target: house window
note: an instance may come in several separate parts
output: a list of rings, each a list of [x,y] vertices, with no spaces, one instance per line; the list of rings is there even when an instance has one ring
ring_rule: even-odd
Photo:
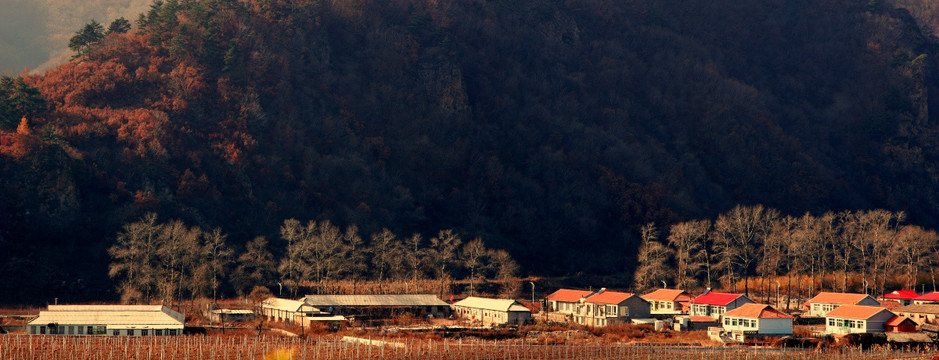
[[[141,335],[144,336],[148,336],[149,331],[147,330],[149,329],[142,329],[141,331]]]
[[[162,334],[163,336],[162,329],[157,329],[154,331],[154,335],[157,336],[162,336]]]
[[[730,324],[730,319],[728,318],[724,318],[724,325],[729,326]]]
[[[831,326],[835,326],[835,319],[831,318],[829,318],[828,321],[828,325]]]
[[[128,329],[127,331],[127,335],[130,336],[134,336],[135,334],[135,330],[133,329]]]
[[[112,330],[112,335],[116,336],[119,335],[119,330]]]

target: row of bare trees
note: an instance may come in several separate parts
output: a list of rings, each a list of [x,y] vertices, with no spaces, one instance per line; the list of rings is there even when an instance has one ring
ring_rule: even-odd
[[[364,240],[355,224],[342,229],[328,221],[310,221],[304,224],[295,219],[286,219],[280,228],[281,247],[272,248],[266,237],[259,236],[245,244],[244,250],[237,254],[227,242],[227,235],[217,228],[210,231],[188,226],[178,220],[160,224],[155,213],[149,213],[138,221],[126,224],[117,235],[116,243],[107,250],[112,259],[108,274],[119,281],[117,288],[124,302],[178,301],[211,295],[214,300],[224,289],[231,289],[243,296],[256,286],[275,284],[285,285],[292,296],[297,296],[300,286],[323,290],[338,281],[351,281],[353,294],[357,291],[356,283],[365,280],[378,282],[378,291],[385,291],[381,285],[388,281],[404,281],[437,280],[439,295],[447,292],[450,281],[456,278],[466,278],[471,295],[480,281],[490,279],[499,282],[502,295],[515,296],[521,287],[515,277],[519,267],[506,251],[487,248],[480,237],[464,243],[460,236],[451,230],[443,230],[426,242],[419,233],[403,239],[386,228]],[[275,258],[271,250],[284,255]]]
[[[672,225],[663,240],[654,224],[643,226],[638,268],[635,274],[635,285],[639,291],[669,283],[684,289],[716,286],[737,291],[737,286],[742,280],[744,293],[750,294],[751,281],[759,281],[759,287],[765,296],[770,283],[785,277],[787,298],[791,297],[792,282],[794,277],[800,290],[807,285],[807,293],[825,290],[842,291],[857,291],[876,295],[883,294],[888,287],[902,287],[911,289],[924,283],[917,280],[919,275],[928,273],[934,290],[936,286],[934,269],[939,263],[939,238],[934,231],[905,223],[906,213],[881,210],[830,212],[817,217],[807,213],[801,217],[783,216],[777,210],[756,205],[736,207],[714,220],[693,220]],[[858,277],[860,282],[849,282],[849,277]],[[803,278],[811,279],[809,284],[801,284]]]

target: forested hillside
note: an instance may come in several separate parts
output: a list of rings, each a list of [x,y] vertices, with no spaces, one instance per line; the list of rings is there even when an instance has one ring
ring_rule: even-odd
[[[580,273],[632,277],[642,226],[652,222],[661,227],[694,218],[713,218],[739,204],[762,204],[790,215],[860,209],[905,211],[908,222],[932,229],[939,224],[939,152],[936,115],[928,110],[937,101],[936,40],[931,36],[932,10],[917,0],[878,1],[582,0],[429,1],[421,0],[172,0],[155,2],[127,31],[105,31],[77,46],[73,61],[39,75],[0,83],[0,269],[0,302],[43,301],[63,292],[76,299],[117,298],[107,270],[109,249],[122,227],[149,212],[207,229],[220,227],[237,249],[258,236],[267,236],[275,253],[285,252],[278,228],[286,219],[325,220],[371,235],[386,227],[403,239],[415,232],[429,238],[442,228],[483,239],[489,248],[505,249],[521,264],[523,274],[560,275]]]

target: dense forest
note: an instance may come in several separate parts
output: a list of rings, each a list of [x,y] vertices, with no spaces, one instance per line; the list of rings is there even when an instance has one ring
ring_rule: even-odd
[[[441,228],[484,240],[488,248],[505,249],[519,263],[522,275],[615,275],[630,287],[645,224],[654,223],[662,228],[691,219],[714,218],[740,204],[761,204],[792,216],[871,209],[905,212],[908,223],[928,228],[939,226],[939,152],[936,116],[928,110],[938,98],[935,28],[939,12],[928,0],[729,1],[725,0],[524,0],[488,1],[362,0],[158,0],[136,20],[99,19],[76,31],[74,60],[44,73],[0,81],[0,275],[0,302],[46,302],[54,296],[76,301],[118,299],[115,283],[108,276],[109,253],[123,227],[149,213],[205,229],[220,228],[238,253],[258,235],[277,240],[284,218],[330,221],[340,228],[355,226],[363,233],[421,234],[429,239]]]

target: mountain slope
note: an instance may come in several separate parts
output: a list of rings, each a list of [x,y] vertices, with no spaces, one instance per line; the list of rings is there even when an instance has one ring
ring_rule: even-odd
[[[507,249],[532,274],[629,274],[640,225],[712,216],[739,203],[760,203],[793,214],[876,207],[909,211],[911,222],[932,227],[937,215],[935,116],[928,111],[935,98],[934,43],[905,11],[862,1],[610,1],[513,0],[500,2],[213,0],[156,2],[139,20],[137,33],[108,35],[91,54],[28,80],[48,102],[48,110],[27,120],[31,133],[4,132],[0,158],[3,222],[0,226],[0,247],[9,252],[5,273],[40,284],[66,284],[89,298],[108,293],[105,249],[121,226],[146,211],[204,226],[221,226],[238,243],[262,234],[276,240],[278,226],[285,218],[330,219],[341,225],[356,224],[367,234],[386,226],[398,234],[431,233],[444,227],[485,239],[490,247]],[[47,249],[64,247],[83,257],[78,264]],[[77,274],[67,269],[89,265]]]

